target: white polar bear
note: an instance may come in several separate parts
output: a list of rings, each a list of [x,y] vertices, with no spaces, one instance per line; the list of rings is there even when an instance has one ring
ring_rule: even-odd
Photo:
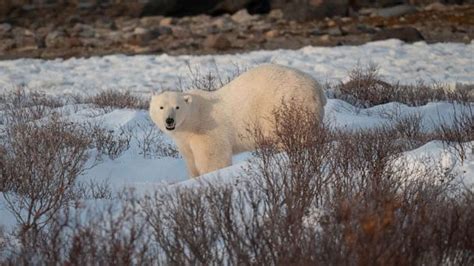
[[[270,121],[274,111],[286,100],[298,100],[302,108],[307,108],[315,113],[315,119],[322,120],[326,101],[322,87],[310,76],[300,71],[291,68],[273,64],[268,64],[259,66],[244,73],[220,89],[212,92],[197,90],[191,90],[183,93],[179,92],[164,92],[157,95],[153,95],[150,104],[150,116],[160,129],[170,135],[174,140],[187,165],[190,176],[194,177],[232,165],[232,155],[254,149],[255,145],[253,138],[244,136],[248,133],[249,125],[258,125],[263,132],[272,132],[274,127]]]

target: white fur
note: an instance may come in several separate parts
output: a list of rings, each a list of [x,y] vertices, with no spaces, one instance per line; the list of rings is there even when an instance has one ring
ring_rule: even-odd
[[[153,96],[150,105],[150,114],[153,121],[165,132],[173,138],[186,162],[190,176],[195,177],[231,165],[232,161],[232,155],[254,149],[255,144],[252,138],[247,137],[249,126],[257,124],[264,132],[272,132],[273,126],[271,122],[272,112],[280,106],[282,102],[291,99],[298,100],[302,107],[307,108],[315,113],[315,119],[322,121],[326,100],[321,86],[310,76],[300,71],[287,67],[271,64],[256,67],[244,73],[217,91],[209,92],[198,90],[192,90],[184,93],[174,92],[165,92]],[[174,130],[167,130],[165,126],[165,120],[170,117],[176,121]]]

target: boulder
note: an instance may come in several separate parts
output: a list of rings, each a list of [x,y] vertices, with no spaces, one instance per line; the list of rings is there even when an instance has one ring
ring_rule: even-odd
[[[164,18],[163,16],[147,16],[149,17],[144,17],[140,19],[140,25],[144,27],[151,27],[155,26],[160,25],[161,20],[165,19]]]
[[[12,28],[11,24],[7,23],[1,23],[0,26],[0,34],[3,34],[9,32]]]
[[[205,48],[219,50],[226,50],[230,48],[231,48],[231,43],[228,38],[221,34],[217,34],[219,35],[211,35],[206,38],[203,44]]]
[[[273,39],[279,36],[280,34],[278,30],[270,30],[265,33],[265,37],[268,39]]]
[[[331,36],[339,36],[343,35],[343,33],[340,27],[339,26],[335,26],[335,27],[330,28],[327,30],[327,34],[329,34]]]
[[[429,11],[443,11],[447,9],[447,6],[439,2],[434,2],[424,7],[424,10]]]
[[[258,19],[258,17],[254,15],[250,15],[246,9],[242,9],[235,13],[231,16],[231,19],[237,23],[243,24],[252,22],[253,21]]]
[[[61,31],[52,31],[46,35],[45,42],[46,47],[50,48],[54,48],[61,47],[62,43],[64,43],[65,37],[65,33]]]
[[[170,26],[176,23],[176,19],[175,19],[171,17],[167,17],[162,19],[161,18],[159,25],[162,26]]]
[[[150,41],[156,38],[160,35],[159,31],[155,29],[147,29],[140,27],[138,27],[134,29],[133,34],[133,39],[130,43],[135,44],[133,45],[143,46],[147,45]]]
[[[16,36],[15,38],[16,46],[18,49],[25,50],[33,50],[38,48],[38,46],[35,38],[31,36]]]
[[[184,39],[192,37],[190,36],[192,35],[190,30],[184,27],[178,26],[175,26],[171,27],[171,34],[175,37],[180,39]]]
[[[15,47],[16,41],[12,39],[2,39],[2,41],[0,43],[0,52],[9,50]]]
[[[72,29],[71,30],[71,35],[74,36],[79,36],[83,38],[91,38],[95,36],[95,29],[91,25],[79,23],[76,23]]]
[[[268,13],[268,17],[271,19],[278,20],[283,19],[284,15],[282,10],[280,9],[273,9]]]
[[[215,26],[217,28],[222,31],[226,31],[231,30],[234,28],[235,24],[235,22],[227,16],[221,16],[217,18],[211,23],[211,26]]]

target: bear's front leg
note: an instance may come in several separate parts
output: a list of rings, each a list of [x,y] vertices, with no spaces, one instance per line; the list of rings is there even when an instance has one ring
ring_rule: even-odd
[[[232,165],[232,150],[230,146],[226,143],[221,143],[215,139],[209,137],[209,138],[200,139],[199,141],[195,141],[191,143],[191,148],[194,158],[195,166],[200,176],[201,175],[223,168]]]
[[[188,172],[188,175],[193,178],[194,178],[200,175],[195,165],[194,156],[192,152],[192,151],[188,145],[178,145],[178,148],[180,152],[186,163],[187,168]]]

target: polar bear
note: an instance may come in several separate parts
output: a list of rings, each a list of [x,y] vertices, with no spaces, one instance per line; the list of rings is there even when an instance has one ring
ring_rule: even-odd
[[[263,132],[272,132],[274,127],[271,122],[271,117],[283,101],[298,100],[298,104],[314,113],[317,120],[322,121],[326,99],[321,87],[311,76],[295,69],[274,64],[266,64],[254,68],[242,74],[226,85],[216,91],[191,90],[184,92],[174,92],[168,91],[152,96],[149,112],[154,123],[174,140],[186,163],[190,177],[194,177],[232,165],[232,155],[254,149],[255,145],[253,138],[244,136],[249,133],[249,125],[258,125]]]

